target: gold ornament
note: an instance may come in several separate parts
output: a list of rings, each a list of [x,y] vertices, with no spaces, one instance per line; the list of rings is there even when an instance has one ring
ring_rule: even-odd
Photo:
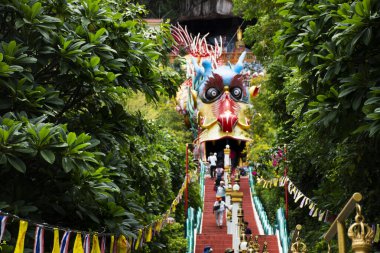
[[[265,241],[263,245],[263,249],[262,253],[269,253],[267,250],[267,242]]]
[[[302,253],[307,252],[307,247],[305,243],[303,243],[299,237],[297,237],[295,242],[291,245],[291,252],[294,253]]]
[[[355,223],[350,226],[348,230],[348,236],[352,241],[352,250],[356,253],[367,253],[371,251],[371,243],[374,237],[374,232],[371,227],[367,224],[364,223],[364,218],[361,213],[361,206],[358,204],[356,204],[356,210]]]
[[[254,240],[250,240],[249,245],[248,252],[257,253],[259,253],[260,249],[260,246],[258,242],[258,236],[256,235]]]

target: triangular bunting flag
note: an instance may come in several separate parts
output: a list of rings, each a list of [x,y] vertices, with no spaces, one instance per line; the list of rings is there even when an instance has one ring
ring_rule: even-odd
[[[15,246],[14,253],[23,253],[24,251],[24,245],[25,237],[28,225],[28,222],[23,220],[20,220],[19,226],[19,230],[16,244]]]
[[[327,211],[322,211],[324,212],[320,211],[318,219],[320,221],[322,221],[326,212]]]
[[[315,208],[315,210],[312,216],[313,217],[317,217],[318,216],[318,212],[319,208]]]
[[[1,220],[0,226],[1,224],[0,235],[0,242],[1,244],[2,240],[6,226],[7,220],[8,220],[8,216],[0,216],[0,222]]]
[[[53,246],[52,253],[59,253],[60,248],[59,239],[59,232],[58,228],[54,228],[53,231],[54,237],[53,242]]]
[[[303,208],[306,203],[305,203],[307,199],[308,198],[304,196],[304,197],[301,202],[300,207],[301,208]]]
[[[91,253],[100,253],[100,247],[99,245],[98,234],[95,233],[93,236],[92,246]]]
[[[60,253],[68,253],[69,244],[70,238],[70,233],[72,232],[68,231],[65,231],[65,232],[62,238],[60,245]]]
[[[148,232],[146,234],[146,242],[150,242],[152,238],[152,225],[150,225],[148,229]]]
[[[82,238],[81,233],[78,232],[76,235],[76,237],[74,243],[73,253],[84,253],[84,251],[82,243]]]
[[[120,235],[117,241],[117,253],[124,253],[126,252],[128,248],[127,245],[127,241],[124,235]]]
[[[135,246],[134,250],[135,249],[136,251],[139,247],[142,234],[142,229],[139,229],[138,232],[137,240]]]
[[[162,225],[163,220],[161,219],[157,221],[156,226],[156,232],[159,233],[161,231]]]
[[[85,234],[84,245],[84,253],[90,253],[91,249],[90,240],[90,234]]]
[[[127,242],[126,240],[127,244],[127,249],[126,253],[130,253],[132,250],[132,244],[131,246],[132,242],[132,239],[131,238],[127,238]]]
[[[44,253],[44,231],[43,227],[39,226],[36,226],[34,242],[34,253]]]
[[[144,228],[142,232],[142,234],[139,246],[141,248],[145,242],[145,240],[146,228]]]
[[[297,203],[301,197],[305,196],[304,195],[300,190],[298,194],[298,195],[295,200],[295,203]]]
[[[114,250],[114,245],[115,239],[114,235],[111,235],[110,242],[110,253],[115,253],[113,252]]]
[[[105,253],[106,249],[106,237],[104,236],[102,236],[101,245],[101,250],[100,248],[101,252],[101,253]]]
[[[309,213],[309,216],[312,216],[314,211],[314,207],[312,208],[311,209]]]

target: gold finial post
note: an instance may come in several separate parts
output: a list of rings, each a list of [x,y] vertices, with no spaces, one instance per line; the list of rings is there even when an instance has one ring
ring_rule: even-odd
[[[263,249],[262,253],[269,253],[267,249],[268,242],[267,244],[266,240],[263,245]]]
[[[254,239],[255,240],[250,240],[249,243],[248,252],[259,253],[260,251],[260,246],[258,242],[258,236],[256,235]]]
[[[238,30],[237,31],[237,40],[240,41],[242,40],[242,37],[243,35],[241,27],[239,26]]]
[[[361,213],[361,206],[358,204],[356,204],[356,210],[355,223],[354,223],[349,227],[348,232],[348,236],[352,241],[352,249],[354,253],[367,253],[371,252],[371,243],[374,237],[374,232],[370,226],[368,224],[364,223],[364,218]]]
[[[302,242],[300,236],[300,232],[302,228],[303,227],[299,224],[297,224],[296,227],[291,243],[290,252],[295,253],[300,253],[307,252],[307,248],[306,244]]]
[[[362,200],[362,195],[359,193],[354,193],[343,208],[329,229],[323,237],[328,243],[337,233],[338,241],[338,245],[339,253],[346,253],[345,238],[344,234],[345,234],[344,222],[349,216],[355,208],[356,203],[357,203]]]
[[[346,245],[345,233],[346,229],[345,226],[344,221],[337,221],[337,229],[338,245],[339,253],[345,253],[347,248]]]
[[[291,245],[291,252],[294,253],[303,253],[307,252],[307,247],[305,243],[303,243],[299,237],[297,237],[296,242]]]

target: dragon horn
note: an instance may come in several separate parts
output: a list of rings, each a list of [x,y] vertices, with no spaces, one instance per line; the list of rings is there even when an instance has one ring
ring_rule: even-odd
[[[239,58],[239,59],[234,68],[234,71],[238,74],[242,71],[243,67],[243,63],[246,53],[245,51],[244,51]]]

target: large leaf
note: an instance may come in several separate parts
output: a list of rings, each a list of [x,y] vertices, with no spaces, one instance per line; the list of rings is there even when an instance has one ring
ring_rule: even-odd
[[[15,156],[11,155],[8,155],[7,158],[8,161],[12,166],[13,167],[20,172],[25,173],[26,171],[26,166],[24,162],[19,158]]]
[[[74,169],[75,168],[75,164],[71,158],[69,157],[63,157],[62,160],[62,166],[65,172],[67,173]]]
[[[44,160],[51,164],[53,164],[55,160],[55,156],[53,152],[50,150],[41,150],[40,152],[41,156],[45,159]]]

